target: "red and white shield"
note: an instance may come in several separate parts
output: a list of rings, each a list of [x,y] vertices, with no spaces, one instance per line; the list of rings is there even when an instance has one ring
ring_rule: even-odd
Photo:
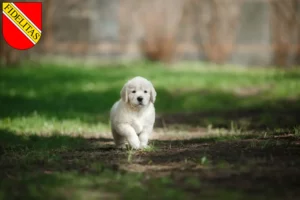
[[[2,26],[3,36],[6,42],[13,48],[21,50],[25,50],[31,48],[37,44],[40,39],[42,32],[42,2],[2,2]]]

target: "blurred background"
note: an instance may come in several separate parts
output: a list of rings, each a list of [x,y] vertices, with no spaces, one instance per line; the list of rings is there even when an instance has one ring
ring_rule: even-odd
[[[81,60],[86,63],[102,60],[131,59],[146,59],[158,61],[171,62],[186,60],[207,61],[220,64],[231,63],[250,66],[257,65],[274,65],[283,67],[300,64],[300,21],[299,0],[163,0],[88,0],[84,1],[72,0],[43,0],[43,33],[41,41],[33,48],[27,51],[16,51],[12,49],[2,41],[0,52],[2,62],[15,63],[28,59],[37,60],[56,60],[63,59],[67,61],[71,59]]]

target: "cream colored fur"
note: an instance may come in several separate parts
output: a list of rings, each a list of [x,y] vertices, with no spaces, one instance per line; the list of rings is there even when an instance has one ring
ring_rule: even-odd
[[[120,93],[121,99],[114,104],[111,110],[110,115],[111,130],[115,143],[118,148],[125,148],[127,141],[131,147],[135,149],[138,149],[147,147],[149,137],[152,133],[153,128],[155,120],[155,111],[154,104],[156,97],[156,92],[151,82],[146,79],[142,77],[138,76],[128,81],[123,87]]]

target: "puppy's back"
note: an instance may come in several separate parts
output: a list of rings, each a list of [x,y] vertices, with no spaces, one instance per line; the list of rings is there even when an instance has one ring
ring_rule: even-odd
[[[118,106],[119,106],[120,100],[116,102],[115,102],[110,111],[110,120],[112,121],[116,114]]]

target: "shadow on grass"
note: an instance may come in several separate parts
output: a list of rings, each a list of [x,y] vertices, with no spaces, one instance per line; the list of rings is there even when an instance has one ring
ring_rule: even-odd
[[[300,102],[298,99],[292,100],[260,100],[258,96],[248,97],[241,97],[228,93],[221,92],[201,91],[185,92],[177,94],[168,91],[162,88],[157,88],[158,96],[156,104],[157,116],[156,126],[171,125],[175,124],[180,125],[203,126],[207,126],[211,124],[216,127],[222,127],[229,128],[232,121],[236,123],[243,128],[254,128],[258,129],[275,128],[292,128],[300,124]],[[51,118],[62,119],[80,119],[89,123],[96,123],[101,122],[107,125],[108,119],[109,111],[114,102],[119,99],[119,89],[117,87],[98,92],[74,92],[67,95],[63,92],[55,94],[47,95],[43,97],[26,97],[19,95],[12,96],[0,95],[0,101],[1,117],[14,117],[27,116],[36,112],[41,115]]]
[[[156,68],[152,70],[140,68],[131,70],[121,67],[92,69],[78,68],[72,69],[61,67],[33,69],[25,68],[20,70],[12,69],[7,69],[0,76],[2,93],[0,92],[0,118],[25,117],[37,113],[52,119],[79,119],[85,122],[94,124],[100,122],[107,124],[109,111],[114,102],[119,99],[119,91],[126,80],[135,75],[149,73],[148,78],[159,76],[157,80],[165,84],[156,87],[157,93],[156,109],[158,115],[157,126],[177,124],[196,126],[207,126],[211,124],[216,127],[229,127],[232,121],[245,128],[291,128],[300,124],[300,100],[296,98],[292,100],[264,98],[263,94],[240,96],[232,92],[224,92],[208,87],[219,80],[227,81],[231,84],[237,85],[244,78],[255,85],[264,84],[282,80],[295,81],[300,73],[297,71],[289,73],[277,73],[273,75],[262,75],[258,79],[254,74],[247,76],[224,71],[223,73],[217,71],[204,74],[187,71],[178,72]],[[184,74],[184,83],[179,90],[168,90],[168,78],[173,78]],[[205,80],[203,86],[207,89],[200,89],[189,91],[188,77],[195,82]]]

